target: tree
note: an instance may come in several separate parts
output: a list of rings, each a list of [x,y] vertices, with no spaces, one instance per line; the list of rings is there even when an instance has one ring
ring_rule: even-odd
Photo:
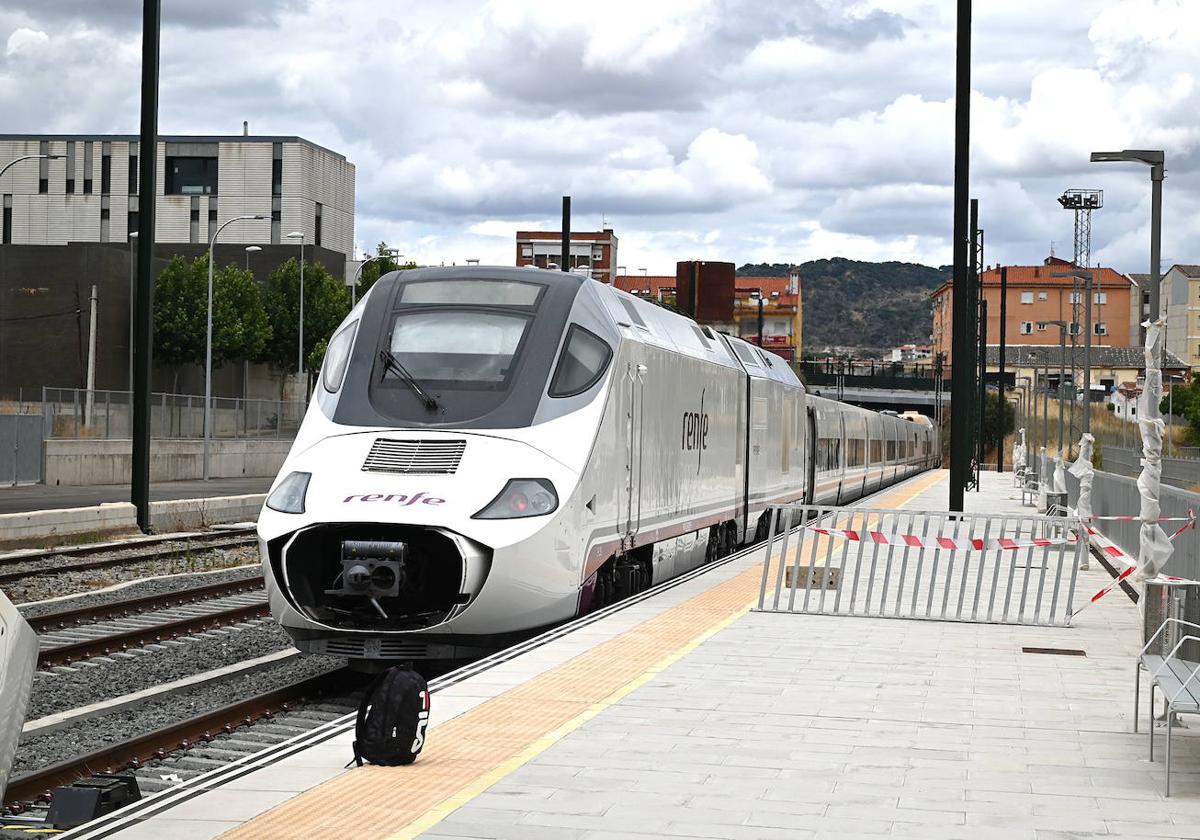
[[[177,391],[179,370],[188,364],[204,365],[207,341],[207,254],[189,262],[177,254],[157,278],[154,298],[155,358],[174,370],[173,390]],[[214,270],[213,295],[212,361],[215,369],[230,361],[255,358],[261,353],[272,332],[257,281],[248,272],[232,264]]]
[[[984,419],[984,451],[991,449],[997,449],[1002,444],[1005,437],[1013,432],[1015,428],[1015,414],[1012,404],[996,392],[988,391],[985,396]]]
[[[357,294],[361,298],[381,276],[396,270],[409,270],[417,268],[416,263],[411,261],[401,264],[385,254],[390,250],[386,242],[381,241],[377,246],[376,251],[377,258],[368,263],[363,267],[359,281]]]
[[[285,375],[298,372],[299,288],[299,263],[294,257],[282,264],[268,276],[264,296],[266,312],[272,327],[272,333],[257,360],[267,363],[281,375],[281,392]],[[326,341],[349,312],[349,293],[347,287],[337,279],[320,263],[306,262],[304,281],[304,354],[306,362],[318,344]]]

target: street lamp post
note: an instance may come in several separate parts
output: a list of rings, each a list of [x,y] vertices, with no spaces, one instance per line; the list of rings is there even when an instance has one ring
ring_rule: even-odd
[[[1064,453],[1064,434],[1063,419],[1065,415],[1064,401],[1065,385],[1065,352],[1068,323],[1062,319],[1039,322],[1044,325],[1054,325],[1059,327],[1060,335],[1060,347],[1058,393],[1059,410],[1058,427],[1058,452],[1061,457]],[[1047,362],[1047,385],[1048,383],[1048,360]]]
[[[245,248],[245,269],[248,273],[250,270],[250,253],[260,252],[262,248],[256,245],[250,245]]]
[[[1091,152],[1090,162],[1138,162],[1150,166],[1152,191],[1150,258],[1150,283],[1149,322],[1153,323],[1158,320],[1160,309],[1160,275],[1162,182],[1164,178],[1165,166],[1165,153],[1161,150],[1133,150],[1128,149],[1118,152]]]
[[[63,159],[66,155],[54,154],[31,154],[18,157],[10,161],[0,169],[0,177],[10,168],[16,164],[26,160],[35,159],[56,160]]]
[[[215,242],[224,228],[235,222],[245,220],[261,220],[266,217],[260,215],[244,215],[229,219],[218,227],[211,237],[208,250],[206,342],[204,423],[203,460],[203,480],[208,481],[210,477],[209,463],[210,445],[212,434],[211,395],[212,361],[213,301],[213,267]]]
[[[298,371],[302,376],[304,373],[304,355],[303,351],[304,337],[304,254],[305,234],[300,231],[293,231],[286,235],[288,239],[299,239],[300,245],[299,305],[299,328],[298,351]]]
[[[1083,372],[1084,396],[1082,423],[1083,433],[1090,433],[1091,371],[1093,272],[1089,270],[1075,270],[1067,272],[1052,272],[1051,277],[1066,277],[1077,278],[1085,281],[1085,289],[1086,299],[1085,303],[1084,344],[1084,368]]]

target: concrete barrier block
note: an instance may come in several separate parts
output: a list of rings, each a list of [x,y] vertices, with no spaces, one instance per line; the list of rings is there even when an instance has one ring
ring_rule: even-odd
[[[151,502],[151,523],[154,530],[161,533],[177,531],[199,530],[212,525],[236,522],[252,522],[256,520],[267,494],[246,494],[233,496]]]
[[[131,503],[111,503],[87,507],[35,511],[0,515],[0,548],[53,546],[68,542],[78,542],[82,538],[104,538],[137,531],[136,509]]]

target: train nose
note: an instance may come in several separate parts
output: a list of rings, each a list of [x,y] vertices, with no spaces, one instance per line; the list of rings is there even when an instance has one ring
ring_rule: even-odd
[[[364,631],[410,631],[424,629],[450,620],[468,607],[480,591],[491,567],[491,549],[445,528],[387,523],[343,523],[313,525],[269,546],[273,576],[291,605],[306,618],[325,626]]]

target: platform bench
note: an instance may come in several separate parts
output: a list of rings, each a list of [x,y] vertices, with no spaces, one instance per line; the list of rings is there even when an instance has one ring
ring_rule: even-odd
[[[1147,652],[1169,624],[1176,623],[1200,631],[1200,625],[1174,618],[1167,618],[1140,652],[1135,673],[1135,695],[1134,730],[1136,734],[1140,697],[1140,673],[1143,668],[1149,675],[1150,696],[1148,710],[1149,746],[1150,761],[1154,761],[1154,697],[1156,688],[1162,693],[1166,706],[1166,751],[1165,796],[1170,796],[1171,750],[1171,736],[1175,714],[1200,714],[1200,662],[1184,659],[1179,653],[1185,642],[1192,641],[1200,643],[1200,636],[1184,635],[1166,656]]]

